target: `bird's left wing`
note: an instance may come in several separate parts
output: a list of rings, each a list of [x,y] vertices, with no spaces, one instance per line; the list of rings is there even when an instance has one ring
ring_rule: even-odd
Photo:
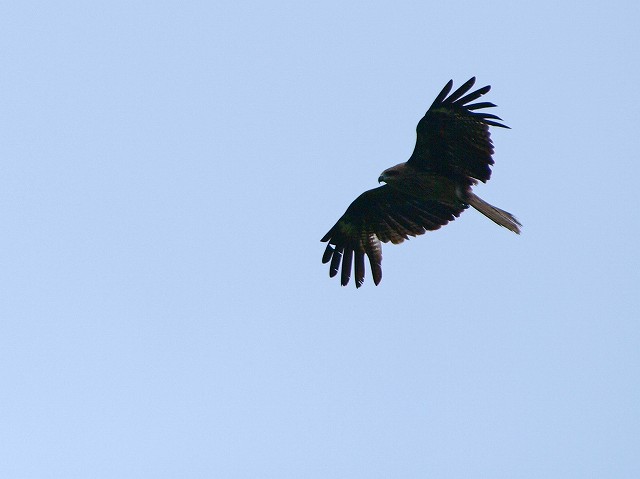
[[[365,192],[352,202],[344,214],[325,236],[320,240],[328,243],[322,259],[323,263],[330,263],[330,277],[335,277],[342,262],[341,283],[344,287],[349,282],[353,264],[355,275],[356,287],[360,287],[364,282],[365,272],[364,260],[365,254],[369,259],[373,278],[376,285],[382,280],[382,257],[381,242],[401,243],[410,236],[420,235],[429,230],[436,230],[460,215],[466,206],[462,204],[447,205],[434,200],[424,200],[407,195],[385,185]]]
[[[490,86],[486,86],[469,93],[475,82],[475,76],[451,93],[453,82],[448,82],[418,124],[416,129],[417,135],[415,149],[407,163],[417,169],[433,171],[448,177],[459,178],[472,185],[477,179],[485,183],[490,177],[491,171],[493,148],[489,132],[489,126],[508,128],[507,126],[499,122],[500,118],[494,114],[488,113],[484,109],[497,106],[489,102],[473,102],[490,91]]]

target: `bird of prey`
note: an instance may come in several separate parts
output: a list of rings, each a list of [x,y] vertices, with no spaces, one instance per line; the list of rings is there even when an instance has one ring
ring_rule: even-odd
[[[410,236],[416,236],[437,229],[458,217],[469,205],[499,225],[519,234],[521,225],[513,215],[487,203],[472,192],[472,188],[478,181],[487,182],[491,174],[493,147],[488,126],[508,128],[497,115],[484,112],[485,108],[497,106],[489,102],[472,103],[490,90],[488,85],[469,93],[475,82],[474,76],[452,93],[453,80],[448,82],[418,124],[416,145],[409,160],[387,169],[377,179],[385,185],[365,192],[352,202],[344,214],[321,240],[328,243],[322,259],[323,263],[330,263],[329,276],[334,277],[341,267],[341,285],[348,285],[353,265],[356,287],[363,285],[365,274],[365,254],[369,260],[374,283],[378,285],[382,278],[382,255],[381,242],[399,244]]]

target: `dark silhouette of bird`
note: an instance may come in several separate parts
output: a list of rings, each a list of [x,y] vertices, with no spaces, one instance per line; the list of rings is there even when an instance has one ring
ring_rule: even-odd
[[[485,182],[490,179],[493,150],[488,126],[508,128],[497,115],[485,113],[484,109],[497,106],[489,102],[472,103],[490,90],[489,85],[469,93],[475,82],[475,76],[450,94],[453,84],[452,80],[446,84],[417,126],[417,138],[414,150],[408,161],[386,169],[377,179],[385,185],[365,192],[352,202],[344,214],[321,240],[328,243],[322,259],[322,263],[330,263],[330,277],[334,277],[341,268],[341,285],[348,285],[353,265],[356,287],[363,285],[365,274],[365,254],[368,258],[374,282],[377,286],[382,278],[382,255],[381,242],[399,244],[410,236],[416,236],[437,229],[458,217],[469,205],[499,225],[519,235],[521,225],[513,215],[486,202],[472,192],[472,188],[478,181]]]

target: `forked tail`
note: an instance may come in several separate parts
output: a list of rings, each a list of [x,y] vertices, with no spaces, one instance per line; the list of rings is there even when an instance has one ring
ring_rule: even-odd
[[[512,231],[517,234],[520,234],[520,227],[522,226],[513,215],[486,202],[476,195],[469,191],[466,196],[466,200],[471,206],[491,220],[499,225],[504,227]]]

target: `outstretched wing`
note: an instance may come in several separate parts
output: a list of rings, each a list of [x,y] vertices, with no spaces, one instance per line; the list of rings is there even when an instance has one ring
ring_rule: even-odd
[[[410,236],[420,235],[429,230],[436,230],[458,216],[467,206],[461,203],[455,206],[443,204],[435,200],[424,200],[407,195],[385,185],[365,192],[359,196],[348,208],[344,214],[325,236],[320,240],[328,243],[322,259],[323,263],[330,263],[330,277],[335,277],[342,262],[341,275],[341,283],[344,287],[349,282],[353,265],[355,275],[356,287],[360,287],[364,283],[365,271],[365,254],[369,259],[375,285],[381,281],[382,275],[381,263],[382,259],[381,242],[401,243]]]
[[[453,84],[450,80],[437,97],[417,126],[417,139],[414,151],[407,163],[416,168],[437,172],[442,175],[460,180],[467,184],[474,184],[478,180],[485,182],[490,178],[491,172],[493,146],[489,132],[489,126],[508,128],[507,126],[494,120],[502,120],[497,116],[480,110],[497,106],[489,102],[471,103],[490,91],[490,86],[486,86],[468,94],[475,82],[474,76],[450,95]]]

